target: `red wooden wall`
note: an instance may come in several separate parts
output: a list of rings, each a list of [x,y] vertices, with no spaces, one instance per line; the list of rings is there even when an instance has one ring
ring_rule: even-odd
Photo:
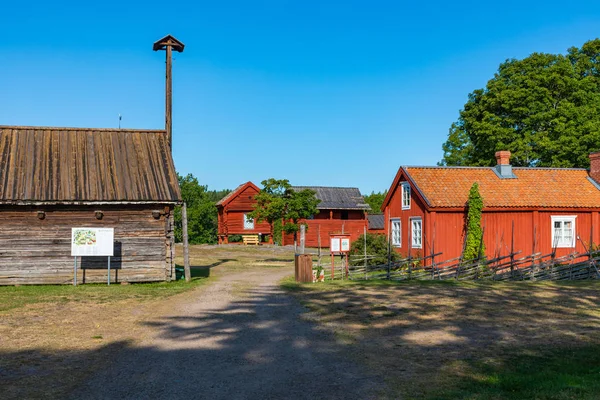
[[[347,219],[349,220],[333,219],[329,220],[316,218],[314,219],[300,221],[307,226],[305,247],[319,247],[319,235],[321,247],[329,248],[329,237],[331,233],[345,233],[351,235],[351,241],[357,240],[364,232],[365,228],[368,228],[368,222],[366,218],[360,219]],[[293,235],[284,235],[284,245],[290,245],[294,243]]]

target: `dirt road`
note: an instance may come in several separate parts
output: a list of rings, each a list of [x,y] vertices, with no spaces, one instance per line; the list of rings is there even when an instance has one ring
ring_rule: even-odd
[[[302,306],[279,288],[277,281],[293,272],[287,268],[265,268],[225,275],[209,286],[176,297],[170,310],[147,322],[148,333],[143,340],[120,351],[109,369],[100,370],[70,394],[72,399],[104,399],[108,398],[131,399],[279,399],[350,398],[359,399],[380,398],[382,380],[369,374],[343,354],[344,349],[329,336],[301,318]]]

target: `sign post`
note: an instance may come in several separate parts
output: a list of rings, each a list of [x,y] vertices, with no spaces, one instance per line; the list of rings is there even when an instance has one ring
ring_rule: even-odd
[[[108,256],[108,285],[110,285],[110,259],[114,254],[114,228],[72,228],[71,247],[71,254],[74,258],[74,286],[77,286],[77,256]]]
[[[331,279],[334,279],[335,270],[334,263],[335,259],[334,256],[338,254],[342,256],[342,261],[346,260],[345,261],[345,265],[342,266],[342,280],[344,275],[344,270],[347,277],[348,275],[348,254],[350,250],[350,234],[332,234],[330,237],[331,268]]]

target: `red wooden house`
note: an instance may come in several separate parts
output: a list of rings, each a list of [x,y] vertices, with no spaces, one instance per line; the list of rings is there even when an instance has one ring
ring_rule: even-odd
[[[308,189],[316,191],[316,197],[321,202],[316,206],[319,211],[312,219],[302,220],[301,223],[307,226],[305,246],[310,247],[329,247],[329,235],[333,233],[343,233],[351,235],[351,241],[355,240],[368,229],[368,211],[370,210],[358,188],[338,187],[329,187],[293,186],[293,190],[300,191]],[[293,244],[293,235],[284,235],[283,244]]]
[[[306,189],[314,190],[320,202],[318,206],[319,213],[311,219],[301,221],[307,228],[305,245],[308,247],[329,246],[329,234],[334,233],[346,233],[351,235],[351,240],[356,240],[368,227],[367,212],[370,208],[357,188],[321,187],[313,187],[297,186],[292,189],[299,191]],[[228,235],[258,234],[269,235],[270,229],[268,222],[258,222],[247,218],[247,214],[252,211],[256,202],[254,197],[261,190],[251,182],[247,182],[236,189],[217,203],[218,213],[218,240],[220,244],[228,243]],[[282,235],[282,245],[289,245],[294,243],[293,235]],[[273,238],[269,238],[271,243]]]
[[[260,188],[249,181],[239,186],[216,204],[218,211],[218,244],[227,244],[230,235],[262,234],[263,235],[270,235],[270,225],[266,222],[259,222],[247,217],[247,214],[253,211],[253,207],[256,203],[254,196],[260,192]],[[270,238],[271,243],[273,238]]]
[[[498,164],[494,167],[400,167],[390,188],[382,207],[386,222],[386,233],[396,249],[404,255],[443,253],[437,260],[459,257],[462,253],[465,231],[466,205],[470,188],[474,182],[478,182],[484,205],[482,220],[485,246],[488,257],[508,254],[512,246],[524,256],[536,253],[549,254],[555,249],[557,257],[575,252],[584,253],[592,240],[593,244],[600,244],[600,152],[590,155],[592,169],[542,168],[513,168],[510,164],[510,151],[496,152]]]

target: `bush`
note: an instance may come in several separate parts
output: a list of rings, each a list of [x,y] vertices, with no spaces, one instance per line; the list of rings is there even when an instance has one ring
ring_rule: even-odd
[[[367,266],[372,266],[386,264],[388,261],[388,244],[386,236],[379,234],[374,234],[366,233],[366,254],[371,257],[367,261]],[[350,258],[350,265],[357,266],[364,265],[364,259],[363,259],[365,252],[365,238],[363,234],[351,245]],[[401,259],[401,255],[392,248],[391,251],[391,261],[397,261]]]

